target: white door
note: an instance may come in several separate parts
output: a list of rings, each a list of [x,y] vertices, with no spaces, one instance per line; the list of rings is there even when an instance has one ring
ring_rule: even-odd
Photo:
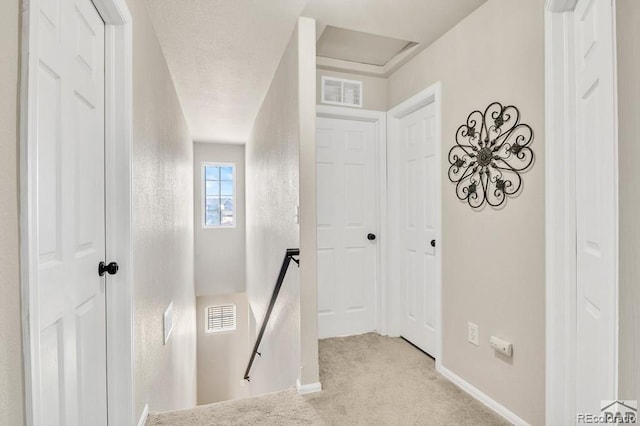
[[[401,303],[402,308],[401,335],[427,353],[436,357],[437,331],[437,302],[436,283],[437,275],[436,258],[437,244],[436,237],[438,228],[437,219],[437,175],[435,105],[431,103],[401,118],[399,123],[398,142],[397,185],[394,190],[399,192],[399,204],[396,208],[399,225],[399,236],[400,250],[397,269],[399,282],[403,293]]]
[[[601,400],[616,400],[617,357],[616,340],[616,234],[617,164],[615,140],[615,92],[613,63],[614,53],[612,0],[580,0],[577,4],[574,15],[576,50],[576,117],[577,265],[577,319],[576,408],[579,413],[600,413]]]
[[[39,2],[40,10],[37,47],[32,53],[37,55],[36,117],[37,177],[30,192],[37,194],[35,201],[37,256],[36,305],[32,307],[33,354],[34,424],[39,425],[107,425],[105,290],[105,278],[98,275],[98,263],[105,260],[104,93],[104,23],[90,0],[48,0]]]
[[[377,179],[376,166],[376,142],[375,125],[370,122],[318,117],[316,129],[317,163],[317,198],[318,332],[320,338],[357,334],[376,330],[377,309],[376,284],[377,257],[376,252],[377,205],[376,192]]]

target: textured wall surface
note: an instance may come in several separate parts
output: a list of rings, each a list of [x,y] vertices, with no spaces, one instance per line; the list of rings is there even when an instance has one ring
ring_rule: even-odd
[[[384,78],[368,76],[318,69],[317,72],[316,91],[317,95],[317,104],[322,105],[321,98],[322,94],[321,89],[321,76],[329,76],[359,81],[363,81],[363,109],[370,110],[387,111],[387,79]]]
[[[300,39],[308,50],[314,52],[313,21],[302,17],[286,49],[255,122],[246,148],[247,256],[247,291],[252,317],[257,318],[257,324],[250,324],[251,337],[255,338],[255,329],[259,328],[274,286],[286,249],[304,245],[314,247],[301,254],[301,264],[307,266],[305,271],[292,264],[285,280],[261,347],[262,357],[258,358],[253,368],[251,385],[253,394],[282,389],[295,384],[302,366],[304,378],[317,382],[317,349],[315,277],[315,154],[309,152],[309,132],[315,132],[315,82],[315,61],[309,58],[313,53],[301,53]],[[312,186],[313,191],[302,200],[299,195],[301,185]],[[314,161],[311,170],[299,171],[310,158]],[[296,206],[300,206],[301,225],[295,224]],[[304,346],[301,351],[301,330],[309,330],[303,337]],[[301,67],[307,71],[306,77],[299,75]],[[301,280],[301,274],[307,275],[307,283]],[[301,317],[301,303],[305,310]]]
[[[447,179],[448,164],[446,154],[442,159],[443,341],[442,361],[444,366],[532,424],[544,424],[545,327],[544,174],[545,164],[544,141],[544,2],[540,0],[521,2],[506,0],[489,0],[450,31],[389,77],[389,108],[393,107],[437,81],[442,82],[442,151],[445,155],[455,142],[455,132],[472,110],[484,108],[493,101],[516,105],[521,111],[523,121],[531,125],[535,133],[533,146],[537,160],[532,169],[524,175],[524,190],[518,198],[509,200],[503,210],[488,208],[478,213],[456,198],[453,185]],[[492,334],[514,343],[514,355],[510,361],[495,355],[488,343]],[[470,320],[479,325],[480,347],[467,343],[467,324]]]
[[[189,407],[196,404],[196,323],[193,254],[193,145],[163,54],[150,21],[145,0],[127,0],[134,21],[133,100],[134,113],[133,182],[133,235],[135,342],[135,409],[138,417],[147,402],[151,411],[163,411]],[[163,312],[173,300],[175,328],[167,345],[163,344]]]
[[[249,383],[243,380],[244,373],[253,343],[249,339],[249,324],[248,301],[245,293],[197,297],[197,313],[198,399],[198,405],[240,398],[251,396]],[[236,304],[236,331],[205,334],[206,322],[206,307],[223,304]]]
[[[0,80],[0,201],[0,269],[0,424],[19,425],[23,423],[23,375],[22,366],[19,265],[18,177],[18,126],[19,36],[19,0],[3,0],[0,4]]]
[[[194,219],[195,257],[195,274],[196,296],[220,295],[245,292],[246,288],[245,281],[245,247],[246,243],[245,234],[245,218],[244,145],[230,144],[194,143]],[[235,228],[203,228],[202,223],[202,165],[207,162],[235,163],[236,185],[235,201],[236,224]]]
[[[301,336],[300,383],[306,385],[319,382],[318,340],[317,327],[317,239],[316,152],[315,136],[316,128],[316,96],[315,89],[316,51],[315,21],[309,18],[301,17],[298,22],[298,28],[299,106],[299,134],[300,224],[300,304],[301,308],[300,329]]]
[[[617,0],[617,21],[619,136],[619,239],[620,260],[619,291],[620,304],[619,321],[619,390],[621,399],[640,400],[640,262],[640,227],[637,220],[640,215],[640,173],[636,161],[640,156],[640,80],[640,49],[638,43],[640,39],[640,3],[636,0]]]
[[[250,307],[257,320],[259,328],[276,280],[286,248],[298,247],[300,242],[299,226],[294,221],[296,207],[299,203],[299,166],[298,77],[298,33],[296,29],[286,49],[257,117],[246,147],[247,257],[247,291]],[[294,266],[289,271],[282,287],[277,305],[274,310],[262,346],[262,357],[257,358],[252,371],[251,387],[254,394],[285,388],[294,385],[299,372],[300,342],[300,331],[299,270]]]

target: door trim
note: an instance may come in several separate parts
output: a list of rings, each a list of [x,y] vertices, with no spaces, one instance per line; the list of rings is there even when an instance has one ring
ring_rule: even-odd
[[[377,223],[378,235],[376,249],[376,253],[378,273],[376,279],[376,325],[379,332],[384,335],[388,334],[387,313],[387,264],[388,260],[387,213],[387,117],[385,112],[324,105],[316,105],[316,117],[330,118],[371,122],[375,124],[376,144],[376,161],[377,181],[376,186],[378,195],[377,200],[378,207]]]
[[[574,44],[573,12],[578,0],[547,0],[545,6],[545,97],[546,213],[546,365],[546,424],[575,424],[576,396],[575,390],[576,376],[575,362],[576,358],[577,272],[576,229],[576,140]],[[611,342],[617,353],[618,293],[617,275],[614,281],[616,329]],[[615,48],[610,70],[613,70],[614,98],[617,98],[617,84]],[[617,355],[614,380],[616,394],[611,397],[617,399]],[[617,213],[616,207],[616,224],[615,247],[618,248]],[[617,132],[612,136],[616,147],[618,143]],[[614,115],[617,119],[617,103],[613,103]],[[615,44],[615,15],[614,11],[613,38]],[[618,253],[614,252],[615,264],[618,264]],[[615,9],[615,0],[609,0]],[[618,171],[616,162],[616,188]]]
[[[400,166],[397,162],[397,154],[393,148],[397,146],[401,138],[399,131],[401,119],[411,113],[434,102],[436,117],[435,123],[436,141],[436,198],[438,205],[436,209],[436,221],[437,225],[436,236],[437,245],[436,254],[436,313],[437,323],[435,328],[437,334],[435,356],[436,369],[440,370],[442,366],[441,350],[442,346],[442,260],[443,244],[441,220],[442,214],[442,191],[441,187],[442,181],[442,140],[441,135],[442,109],[441,105],[442,99],[440,82],[436,82],[393,108],[387,112],[387,117],[389,140],[389,168],[394,167],[397,171]],[[392,297],[391,287],[389,288],[388,309],[388,334],[395,335],[400,335],[401,325],[402,306],[399,297]],[[393,283],[392,277],[398,275],[393,273],[398,267],[400,260],[397,254],[399,250],[392,250],[389,254],[388,283]],[[389,201],[388,224],[388,229],[399,228],[398,213],[393,207],[393,203]]]
[[[134,381],[132,235],[131,224],[131,167],[133,134],[132,127],[132,18],[125,0],[92,0],[105,23],[105,189],[108,202],[106,209],[106,229],[107,259],[117,260],[121,268],[120,273],[110,279],[106,294],[108,414],[109,424],[135,424],[133,379]],[[37,65],[35,52],[38,48],[39,0],[31,0],[24,5],[22,23],[20,117],[20,192],[21,292],[26,424],[31,425],[43,423],[39,417],[40,401],[37,390],[32,384],[37,381],[38,368],[31,356],[35,341],[32,329],[38,314],[35,294],[37,274],[37,237],[32,231],[36,226],[34,185],[36,174],[35,130],[37,126],[36,96],[37,86]]]

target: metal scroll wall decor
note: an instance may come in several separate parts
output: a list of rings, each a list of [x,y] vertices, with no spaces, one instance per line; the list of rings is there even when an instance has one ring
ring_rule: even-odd
[[[518,193],[522,186],[521,173],[525,171],[533,164],[534,154],[530,146],[533,140],[533,129],[528,125],[520,122],[520,111],[514,106],[506,106],[494,101],[483,112],[477,110],[469,114],[466,123],[461,125],[456,132],[456,145],[450,150],[448,155],[450,166],[447,177],[456,185],[456,194],[459,199],[466,202],[474,209],[482,208],[485,203],[493,207],[498,207],[505,203],[508,196],[512,196]]]

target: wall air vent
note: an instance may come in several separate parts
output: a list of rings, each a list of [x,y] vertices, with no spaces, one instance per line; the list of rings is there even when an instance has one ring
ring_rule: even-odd
[[[208,306],[205,311],[206,317],[206,326],[205,333],[209,334],[236,330],[236,305],[232,304],[227,305]]]
[[[321,95],[321,103],[328,104],[355,107],[362,107],[362,90],[363,86],[362,81],[348,80],[334,77],[322,76]]]

